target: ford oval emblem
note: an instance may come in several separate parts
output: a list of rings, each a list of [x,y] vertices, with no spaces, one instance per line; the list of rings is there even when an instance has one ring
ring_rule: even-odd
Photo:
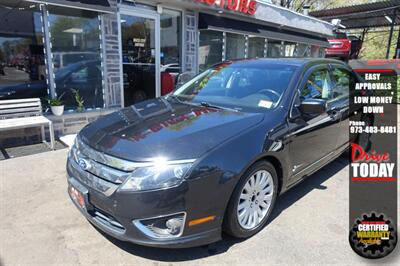
[[[81,169],[85,170],[89,170],[91,166],[90,164],[87,160],[80,158],[78,161],[78,165],[79,165]]]

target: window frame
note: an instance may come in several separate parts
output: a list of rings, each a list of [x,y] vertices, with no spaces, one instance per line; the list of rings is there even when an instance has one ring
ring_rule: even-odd
[[[44,37],[47,62],[47,70],[49,74],[48,90],[50,90],[49,97],[54,98],[58,97],[57,92],[57,86],[55,78],[56,69],[54,63],[54,57],[53,46],[51,38],[51,29],[50,16],[58,14],[51,14],[48,7],[58,7],[55,5],[45,3],[40,5],[42,9],[43,13],[43,21],[42,21],[45,33]],[[100,69],[102,77],[102,99],[103,103],[102,106],[92,107],[85,107],[85,110],[95,110],[106,109],[106,104],[107,100],[106,93],[106,78],[104,48],[104,37],[103,26],[102,13],[97,11],[90,11],[96,13],[99,26],[99,57],[101,69]],[[67,109],[66,112],[71,113],[76,111],[73,109]],[[62,55],[60,55],[60,65],[64,59]],[[66,7],[65,10],[69,10],[74,8]]]
[[[186,13],[185,9],[181,8],[174,7],[167,5],[163,4],[159,4],[160,8],[164,10],[164,9],[173,11],[180,12],[181,16],[181,23],[180,44],[180,59],[179,66],[180,64],[181,73],[185,72],[186,71],[185,66],[186,52],[184,43],[185,43],[186,24],[185,21],[186,17]],[[161,52],[161,31],[159,36],[160,40],[160,54]],[[161,13],[160,15],[160,24],[161,22]]]

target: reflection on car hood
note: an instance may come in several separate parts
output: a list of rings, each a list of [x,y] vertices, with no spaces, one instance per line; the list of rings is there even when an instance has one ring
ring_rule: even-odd
[[[162,157],[170,160],[189,159],[197,158],[217,145],[262,121],[264,114],[253,114],[223,110],[198,106],[194,106],[176,102],[170,102],[161,98],[146,101],[124,109],[101,118],[84,128],[80,133],[82,140],[95,149],[120,158],[136,161],[147,161],[157,157]]]

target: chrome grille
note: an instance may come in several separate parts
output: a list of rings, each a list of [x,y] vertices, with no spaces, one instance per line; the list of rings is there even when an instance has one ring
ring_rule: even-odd
[[[121,159],[105,154],[94,149],[85,144],[79,137],[77,137],[76,144],[79,151],[89,158],[104,165],[126,172],[133,172],[136,168],[154,165],[154,162],[134,162]]]
[[[86,166],[80,170],[90,173],[95,176],[112,183],[118,185],[123,183],[129,176],[130,172],[134,170],[133,163],[127,161],[112,157],[101,152],[95,150],[90,147],[82,142],[81,140],[77,139],[76,144],[72,148],[71,152],[73,156],[75,163],[79,165],[80,160],[84,160]]]
[[[87,171],[83,171],[76,162],[73,158],[70,158],[67,166],[71,174],[71,176],[77,179],[83,184],[84,184],[102,193],[107,196],[111,195],[117,190],[118,186],[118,185],[111,182],[109,182],[98,177],[94,175]]]

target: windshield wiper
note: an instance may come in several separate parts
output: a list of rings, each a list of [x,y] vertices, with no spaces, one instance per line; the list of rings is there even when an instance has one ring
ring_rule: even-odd
[[[178,102],[181,103],[190,105],[195,106],[199,106],[199,105],[204,107],[213,108],[221,110],[227,110],[235,112],[239,112],[239,110],[232,108],[219,106],[217,105],[211,104],[207,102],[203,102],[199,103],[199,104],[182,100],[176,95],[171,94],[166,97],[169,99],[173,99]]]
[[[206,107],[218,109],[223,110],[227,110],[237,112],[239,112],[239,110],[232,108],[224,107],[208,103],[209,102],[201,102],[200,105]]]
[[[173,99],[178,102],[181,103],[182,103],[185,102],[180,99],[179,98],[178,96],[171,94],[167,96],[167,99]]]

